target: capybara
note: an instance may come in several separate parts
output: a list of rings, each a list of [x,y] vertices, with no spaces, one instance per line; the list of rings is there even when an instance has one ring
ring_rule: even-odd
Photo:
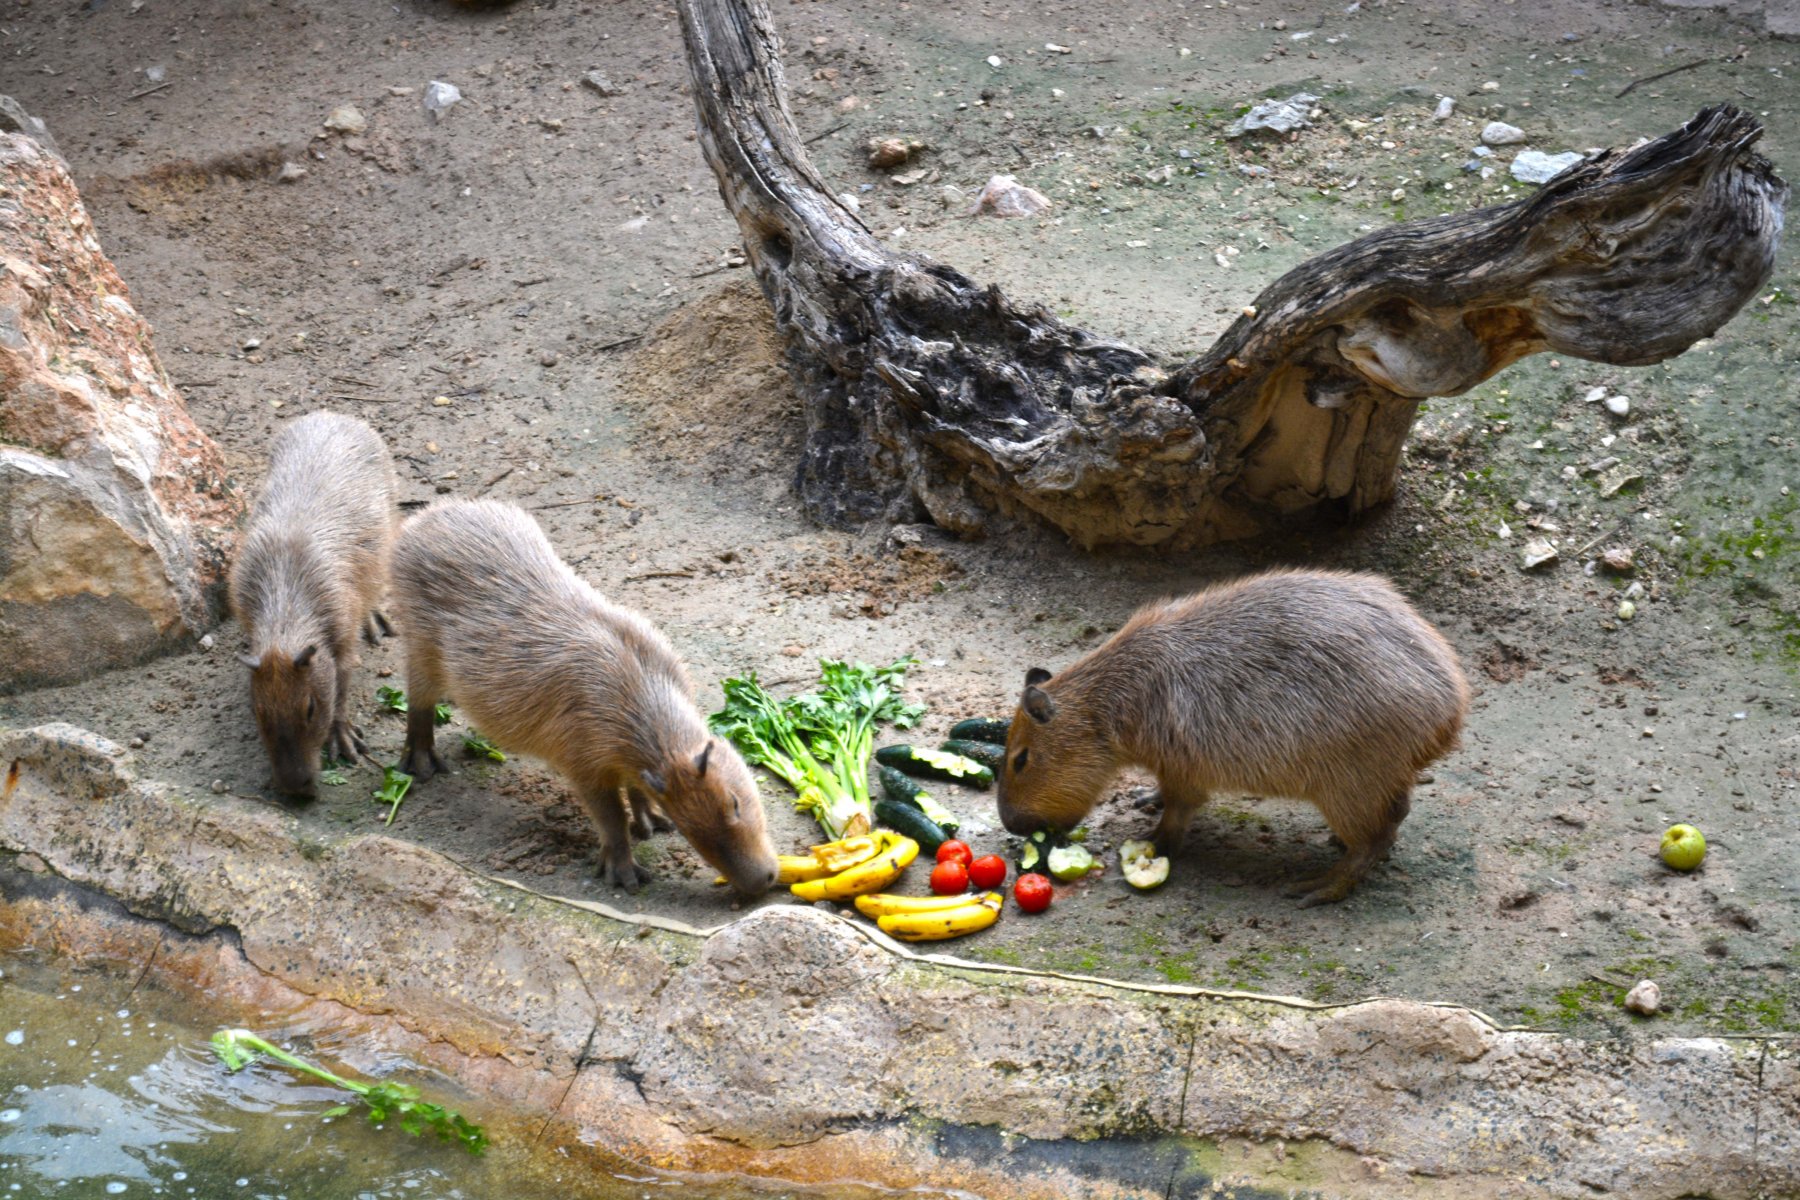
[[[396,489],[392,459],[382,439],[361,420],[318,411],[291,422],[274,438],[268,474],[231,573],[231,604],[251,647],[242,660],[251,670],[252,709],[279,791],[300,796],[315,796],[322,748],[347,761],[367,754],[366,747],[350,720],[350,680],[358,631],[373,640],[385,623],[379,611],[393,538]]]
[[[483,734],[504,749],[542,759],[564,775],[600,831],[604,880],[634,890],[649,878],[632,855],[631,837],[646,838],[666,818],[744,895],[760,896],[776,881],[778,866],[754,779],[734,747],[712,736],[693,702],[691,685],[670,643],[646,619],[605,599],[562,561],[530,514],[497,501],[454,501],[433,506],[404,523],[394,553],[394,609],[405,646],[410,711],[403,769],[423,781],[444,766],[434,747],[433,705],[449,698]]]
[[[1193,812],[1218,790],[1311,800],[1348,849],[1343,859],[1322,876],[1297,881],[1287,892],[1308,906],[1342,900],[1392,847],[1418,772],[1456,746],[1470,696],[1453,648],[1385,580],[1367,574],[1276,570],[1140,609],[1110,640],[1058,674],[1032,669],[1010,729],[998,793],[999,814],[1008,831],[1025,835],[1047,826],[1066,829],[1080,823],[1121,768],[1139,765],[1156,775],[1164,809],[1154,837],[1162,854],[1178,851]]]

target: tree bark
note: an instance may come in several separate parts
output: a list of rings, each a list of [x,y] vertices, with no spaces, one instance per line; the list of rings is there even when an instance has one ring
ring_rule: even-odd
[[[1168,368],[1150,354],[1065,324],[1040,306],[1022,307],[943,264],[881,244],[817,175],[788,109],[778,43],[764,0],[678,0],[698,114],[700,141],[788,347],[789,366],[806,410],[808,439],[795,484],[813,517],[838,527],[925,510],[939,525],[968,534],[988,529],[995,514],[1036,513],[1078,542],[1195,545],[1249,534],[1329,502],[1358,513],[1393,496],[1402,445],[1422,399],[1459,394],[1520,358],[1542,350],[1625,366],[1661,362],[1714,332],[1760,289],[1772,272],[1788,187],[1751,147],[1762,131],[1752,116],[1725,104],[1705,109],[1681,129],[1628,151],[1599,154],[1516,203],[1395,226],[1339,247],[1284,274],[1198,360]]]

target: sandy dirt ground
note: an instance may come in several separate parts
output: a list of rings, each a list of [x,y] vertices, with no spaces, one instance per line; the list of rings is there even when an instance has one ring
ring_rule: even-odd
[[[192,411],[251,489],[282,421],[322,407],[370,420],[398,455],[406,503],[485,494],[527,505],[586,579],[660,623],[688,659],[705,706],[731,673],[805,687],[818,657],[920,658],[910,694],[930,704],[921,741],[963,716],[1009,714],[1025,667],[1069,663],[1146,601],[1271,564],[1313,564],[1387,572],[1454,641],[1478,690],[1463,748],[1429,773],[1392,857],[1346,904],[1299,911],[1279,887],[1336,854],[1309,805],[1223,797],[1200,817],[1167,888],[1133,894],[1112,861],[1037,919],[1014,914],[955,951],[1005,963],[1337,999],[1395,993],[1471,1003],[1502,1019],[1599,1033],[1628,1025],[1618,985],[1656,977],[1668,1006],[1656,1028],[1756,1032],[1800,1029],[1800,898],[1793,867],[1800,842],[1800,622],[1792,377],[1799,292],[1789,251],[1767,290],[1719,334],[1672,363],[1634,370],[1536,357],[1420,418],[1395,504],[1354,525],[1191,553],[1076,549],[1037,527],[964,543],[925,527],[824,532],[798,512],[788,482],[803,431],[770,321],[698,148],[675,14],[660,4],[555,1],[484,12],[426,3],[38,0],[0,13],[1,87],[48,121]],[[1800,168],[1800,48],[1718,14],[1625,3],[1225,3],[885,4],[847,0],[779,6],[795,113],[828,180],[857,197],[870,228],[1101,331],[1178,356],[1200,349],[1276,274],[1362,230],[1529,194],[1506,173],[1512,149],[1474,156],[1482,124],[1504,118],[1544,151],[1630,145],[1725,99],[1766,116],[1765,152],[1790,175]],[[598,883],[594,835],[559,782],[537,765],[461,763],[408,798],[390,831],[533,887],[713,923],[730,911],[697,855],[668,835],[639,850],[656,880],[633,898]],[[146,777],[268,799],[230,625],[212,646],[77,685],[0,699],[0,722],[70,720],[135,746]],[[1226,143],[1220,131],[1248,102],[1307,90],[1322,116],[1292,141]],[[373,768],[358,767],[298,815],[321,834],[381,830]],[[400,683],[397,645],[366,655],[357,717],[385,761],[398,760],[403,719],[377,709],[376,687]],[[963,219],[968,197],[995,172],[1014,173],[1056,202],[1042,220]],[[1129,777],[1093,816],[1090,846],[1108,851],[1154,824]],[[1712,847],[1703,870],[1680,876],[1657,861],[1659,833],[1674,820],[1699,824]],[[863,164],[866,139],[893,133],[929,144],[907,185]],[[988,795],[940,788],[985,849],[1007,849]],[[816,840],[778,782],[764,780],[779,849]],[[420,104],[432,79],[460,87],[463,101],[434,122]],[[362,134],[325,133],[326,114],[349,103],[367,118]],[[1555,537],[1560,560],[1527,573],[1521,545]],[[1583,399],[1594,387],[1630,396],[1622,419]],[[1627,83],[1697,59],[1702,64],[1616,96]],[[1613,548],[1632,552],[1629,574],[1596,561]]]

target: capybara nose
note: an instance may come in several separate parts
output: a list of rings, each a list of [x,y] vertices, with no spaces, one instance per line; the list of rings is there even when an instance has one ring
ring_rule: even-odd
[[[303,799],[317,799],[317,781],[315,777],[283,778],[277,777],[274,782],[277,790],[288,796]]]
[[[737,885],[739,891],[748,899],[756,899],[766,894],[776,883],[779,877],[779,864],[772,864],[756,871],[748,873]]]
[[[1043,823],[1002,803],[997,809],[1002,825],[1009,833],[1019,836],[1028,836],[1043,828]]]

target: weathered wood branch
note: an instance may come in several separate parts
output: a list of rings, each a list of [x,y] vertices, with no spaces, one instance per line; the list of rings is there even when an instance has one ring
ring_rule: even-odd
[[[1751,148],[1762,128],[1749,114],[1725,105],[1705,109],[1681,129],[1631,150],[1600,154],[1517,203],[1387,228],[1308,261],[1274,282],[1203,357],[1167,371],[1149,353],[1072,328],[1039,306],[1022,307],[945,265],[883,245],[836,199],[811,164],[787,106],[777,38],[763,0],[679,0],[704,149],[789,348],[790,369],[807,409],[808,439],[796,486],[815,518],[839,526],[924,508],[942,526],[973,533],[996,511],[1036,513],[1087,546],[1107,542],[1197,544],[1246,534],[1328,501],[1358,512],[1393,496],[1402,445],[1421,399],[1460,393],[1525,355],[1545,351],[1628,366],[1662,361],[1716,331],[1770,278],[1788,187]]]

